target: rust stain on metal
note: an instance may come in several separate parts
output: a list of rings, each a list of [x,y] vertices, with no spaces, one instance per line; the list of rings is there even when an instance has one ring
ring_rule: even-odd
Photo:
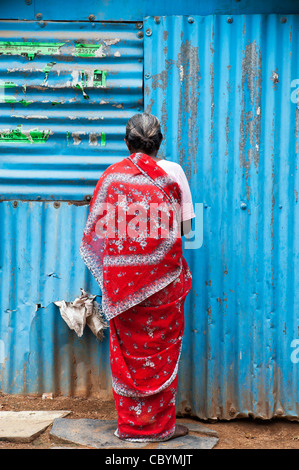
[[[162,89],[164,91],[166,90],[167,84],[168,69],[170,65],[171,65],[175,62],[173,61],[166,61],[166,69],[161,72],[158,74],[152,76],[152,90],[156,90],[158,88]]]
[[[197,153],[199,144],[198,139],[199,130],[198,125],[199,121],[198,117],[199,95],[199,83],[201,78],[198,47],[193,46],[189,40],[182,44],[180,50],[176,64],[179,76],[179,78],[184,78],[181,81],[179,100],[178,133],[179,163],[182,165],[185,159],[186,149],[185,139],[183,137],[186,131],[188,132],[188,160],[185,169],[186,175],[190,181],[191,173],[191,157],[195,166],[192,171],[196,173]]]
[[[242,106],[240,122],[240,135],[239,150],[240,166],[245,169],[246,187],[246,196],[248,201],[250,197],[250,187],[249,183],[250,173],[250,168],[253,160],[256,169],[258,168],[259,162],[259,156],[261,128],[261,99],[262,89],[261,84],[262,80],[261,75],[261,53],[255,41],[246,45],[242,62],[242,78],[241,82],[242,98],[241,102]],[[249,92],[249,103],[246,95],[246,91]],[[245,153],[245,148],[249,144],[246,154]]]
[[[147,85],[146,85],[144,90],[146,95],[149,96],[151,92],[150,87]]]
[[[153,103],[154,105],[154,99],[151,98],[151,99],[148,105],[147,104],[146,112],[150,114],[151,114]]]
[[[63,201],[68,203],[68,205],[81,206],[88,205],[90,204],[90,200],[87,200],[83,201]]]
[[[277,69],[274,70],[276,71],[272,71],[272,74],[271,79],[273,83],[273,88],[276,89],[277,89],[277,85],[279,81],[279,77],[277,71]]]

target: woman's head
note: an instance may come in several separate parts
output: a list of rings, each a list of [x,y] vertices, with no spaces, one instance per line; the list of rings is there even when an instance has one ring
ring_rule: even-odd
[[[140,152],[144,153],[148,155],[155,155],[159,149],[161,142],[163,138],[159,121],[157,117],[146,113],[136,114],[128,121],[126,128],[126,136],[125,140],[130,152],[135,153]]]

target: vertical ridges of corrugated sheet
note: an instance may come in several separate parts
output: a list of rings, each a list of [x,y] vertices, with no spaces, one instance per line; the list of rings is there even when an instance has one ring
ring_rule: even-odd
[[[95,184],[106,167],[127,155],[127,149],[123,139],[127,120],[135,113],[143,110],[143,39],[139,35],[136,23],[46,22],[1,21],[0,50],[1,59],[0,72],[0,106],[1,110],[0,127],[0,199],[82,200],[92,194]]]
[[[298,270],[298,144],[299,114],[295,95],[299,82],[298,44],[299,20],[298,16],[261,15],[219,16],[161,17],[159,22],[147,17],[144,24],[145,34],[145,108],[160,118],[164,139],[161,155],[182,165],[188,178],[195,203],[203,203],[203,245],[196,250],[185,249],[185,256],[193,274],[193,288],[186,301],[186,325],[179,387],[178,408],[181,412],[190,411],[201,418],[231,418],[250,415],[263,418],[277,416],[298,417],[298,387],[299,349],[296,356],[295,346],[299,347]]]
[[[78,338],[75,332],[71,331],[60,315],[59,308],[52,303],[57,300],[72,301],[81,294],[81,287],[91,294],[101,296],[101,291],[80,257],[79,248],[88,212],[89,206],[77,206],[64,202],[59,204],[47,202],[22,202],[2,201],[0,205],[1,228],[0,233],[0,312],[0,340],[5,353],[0,355],[0,390],[7,393],[27,393],[40,394],[44,392],[52,392],[57,394],[81,396],[97,395],[107,399],[111,394],[109,351],[109,329],[105,333],[105,338],[101,344],[86,326],[82,337]]]

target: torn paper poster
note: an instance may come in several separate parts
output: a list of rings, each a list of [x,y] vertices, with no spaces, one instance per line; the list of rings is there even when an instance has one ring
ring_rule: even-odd
[[[100,306],[95,300],[96,296],[89,296],[81,287],[82,294],[72,302],[58,301],[53,303],[58,306],[62,317],[70,328],[76,332],[79,337],[83,336],[83,331],[86,323],[98,339],[102,340],[104,337],[103,331],[107,326],[102,314]]]

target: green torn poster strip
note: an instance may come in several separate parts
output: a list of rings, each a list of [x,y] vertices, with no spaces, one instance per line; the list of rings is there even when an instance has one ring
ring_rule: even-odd
[[[65,44],[63,43],[50,43],[28,42],[18,42],[4,41],[0,41],[0,55],[18,55],[27,56],[31,61],[35,55],[39,54],[44,55],[51,55],[60,53],[59,49]]]
[[[0,131],[0,144],[3,143],[45,143],[50,135],[51,130],[39,130],[38,128],[27,131],[22,131],[22,125],[18,125],[16,129],[8,130],[4,130]]]
[[[0,102],[11,103],[15,103],[17,100],[15,96],[9,93],[12,92],[10,91],[15,92],[16,90],[16,84],[12,82],[4,82],[0,83]]]
[[[103,53],[103,45],[97,44],[84,44],[80,43],[75,45],[75,52],[72,53],[73,56],[80,57],[97,57],[99,58],[107,56]]]
[[[50,72],[53,67],[56,63],[57,62],[51,62],[47,63],[43,70],[43,71],[45,74],[44,80],[43,84],[44,83],[47,81],[49,72]]]
[[[84,99],[89,99],[89,97],[85,91],[84,88],[86,84],[86,82],[85,73],[83,69],[80,73],[81,83],[77,83],[76,86],[76,88],[80,89],[82,92]]]
[[[84,99],[89,99],[89,97],[85,90],[86,87],[90,88],[94,87],[101,88],[106,88],[107,71],[103,71],[96,69],[91,71],[82,70],[77,72],[77,76],[73,78],[75,84],[73,86],[78,89],[82,91]]]
[[[94,70],[93,85],[96,87],[106,87],[106,85],[107,71]]]
[[[16,92],[17,90],[17,85],[13,82],[8,81],[6,82],[0,82],[0,103],[19,103],[25,106],[27,106],[32,103],[32,101],[28,101],[24,99],[18,100],[17,99],[11,92]],[[23,92],[26,93],[26,89],[25,91],[23,87]]]
[[[101,146],[106,146],[106,135],[105,133],[101,133]]]

